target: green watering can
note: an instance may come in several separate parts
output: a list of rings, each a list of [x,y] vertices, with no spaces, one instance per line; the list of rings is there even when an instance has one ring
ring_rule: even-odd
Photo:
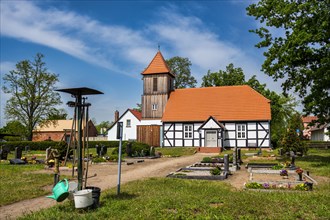
[[[59,181],[54,187],[52,190],[53,191],[53,195],[49,196],[46,197],[49,198],[56,200],[57,202],[61,202],[66,199],[69,195],[68,188],[69,190],[69,186],[68,181],[69,180],[66,179]]]

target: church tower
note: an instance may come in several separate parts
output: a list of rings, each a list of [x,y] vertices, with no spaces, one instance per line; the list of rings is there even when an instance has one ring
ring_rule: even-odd
[[[160,51],[159,50],[146,69],[142,73],[143,86],[142,105],[142,119],[149,120],[161,120],[170,92],[174,90],[174,81],[175,75],[171,73],[171,72],[164,59]]]

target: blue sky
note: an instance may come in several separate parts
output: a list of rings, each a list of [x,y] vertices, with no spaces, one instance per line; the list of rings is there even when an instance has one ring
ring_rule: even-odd
[[[136,104],[141,102],[142,82],[140,73],[144,70],[157,52],[159,43],[161,51],[166,60],[175,56],[188,57],[193,64],[191,68],[193,76],[197,79],[200,87],[202,77],[209,70],[213,71],[224,70],[229,63],[234,63],[234,67],[242,67],[247,79],[256,74],[260,82],[267,83],[267,87],[278,92],[281,91],[279,83],[274,81],[260,71],[263,60],[263,51],[254,47],[259,38],[248,30],[260,27],[259,22],[247,15],[245,8],[254,1],[244,0],[190,1],[66,1],[15,1],[1,0],[1,56],[0,65],[1,79],[5,73],[15,68],[16,63],[25,59],[32,60],[38,51],[45,55],[45,61],[49,71],[58,74],[60,82],[55,86],[59,88],[88,87],[102,91],[105,95],[89,96],[88,100],[92,105],[90,115],[99,123],[103,121],[113,121],[114,111],[118,110],[122,113],[128,108],[135,108]],[[4,108],[8,96],[1,91],[1,117],[0,126],[5,125]],[[61,94],[64,108],[72,115],[72,109],[66,107],[65,102],[73,100],[68,94]]]

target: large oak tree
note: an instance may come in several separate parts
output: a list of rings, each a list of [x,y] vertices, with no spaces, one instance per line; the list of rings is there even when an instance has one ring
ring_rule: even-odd
[[[197,81],[191,74],[190,66],[192,65],[190,60],[188,58],[178,57],[180,56],[175,56],[165,61],[171,70],[174,75],[175,73],[175,81],[174,85],[175,89],[186,88],[192,88],[196,87]]]
[[[28,140],[32,140],[32,132],[36,125],[45,121],[52,115],[56,114],[59,111],[54,107],[61,103],[60,96],[57,92],[54,91],[56,82],[58,82],[58,75],[48,72],[45,64],[42,60],[44,56],[42,54],[38,53],[33,61],[25,60],[18,62],[15,69],[4,75],[3,79],[4,81],[3,91],[11,96],[7,102],[5,108],[5,114],[8,119],[17,120],[25,126],[27,137]]]
[[[252,4],[247,8],[248,15],[253,16],[260,21],[262,27],[251,31],[258,35],[262,39],[255,47],[268,49],[264,52],[265,60],[261,69],[275,80],[284,79],[282,86],[284,92],[294,91],[303,99],[304,113],[317,115],[320,122],[330,122],[330,18],[330,4],[329,0],[260,0],[258,3]],[[277,30],[276,36],[274,30]]]

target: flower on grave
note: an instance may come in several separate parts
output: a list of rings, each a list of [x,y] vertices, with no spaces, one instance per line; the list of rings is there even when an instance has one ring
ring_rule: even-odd
[[[280,176],[288,176],[288,171],[284,169],[283,168],[280,172]]]
[[[290,167],[291,163],[292,162],[286,161],[284,163],[285,168],[286,167]]]
[[[308,189],[307,185],[304,183],[302,183],[295,186],[296,191],[297,190],[307,191]]]
[[[290,189],[291,189],[291,185],[292,184],[288,183],[287,188]]]
[[[299,168],[297,168],[296,171],[297,174],[302,174],[303,173],[303,169]]]
[[[269,189],[270,187],[271,186],[267,183],[264,183],[263,186],[264,189]]]

